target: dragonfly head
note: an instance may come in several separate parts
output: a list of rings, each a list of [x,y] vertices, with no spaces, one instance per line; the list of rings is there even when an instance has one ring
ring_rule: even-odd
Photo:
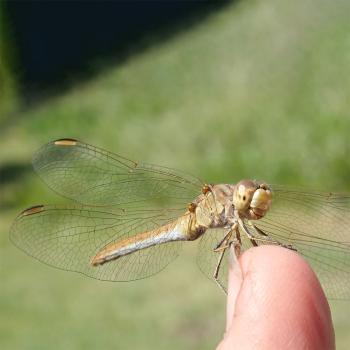
[[[236,210],[244,216],[250,219],[256,220],[262,218],[270,208],[271,204],[272,197],[272,193],[270,189],[266,184],[260,183],[256,181],[250,180],[241,180],[235,187],[233,194],[233,204]]]

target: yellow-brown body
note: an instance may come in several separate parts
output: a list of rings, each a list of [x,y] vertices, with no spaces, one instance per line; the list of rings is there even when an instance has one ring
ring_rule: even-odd
[[[239,219],[244,217],[255,220],[263,217],[270,207],[271,201],[271,192],[267,186],[250,180],[244,180],[235,185],[225,184],[211,185],[213,186],[206,185],[203,189],[203,193],[196,198],[190,203],[189,208],[182,216],[175,220],[154,230],[139,233],[132,237],[127,238],[108,244],[93,257],[91,264],[95,266],[100,265],[125,255],[130,254],[137,250],[147,248],[154,245],[174,241],[191,241],[196,239],[205,233],[210,228],[226,228],[230,229]]]

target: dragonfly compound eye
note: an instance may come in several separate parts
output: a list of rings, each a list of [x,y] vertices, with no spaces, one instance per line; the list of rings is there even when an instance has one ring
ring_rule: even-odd
[[[235,189],[233,195],[233,204],[235,208],[236,209],[242,211],[249,209],[251,201],[255,192],[257,188],[257,186],[254,181],[250,180],[241,180],[235,187]]]
[[[272,199],[272,195],[271,191],[272,190],[259,188],[255,191],[250,204],[251,210],[256,217],[259,218],[263,217],[270,208]]]

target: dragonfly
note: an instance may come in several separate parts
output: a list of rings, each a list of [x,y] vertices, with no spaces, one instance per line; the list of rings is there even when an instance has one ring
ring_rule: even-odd
[[[217,283],[223,291],[227,292],[227,272],[229,249],[233,248],[236,255],[251,247],[268,244],[276,245],[293,250],[302,255],[316,272],[328,297],[335,299],[350,299],[350,194],[309,191],[252,180],[242,180],[234,184],[209,184],[192,175],[170,168],[134,161],[75,139],[66,138],[53,141],[43,146],[33,156],[33,168],[49,187],[60,195],[73,200],[73,204],[63,205],[37,205],[25,210],[17,216],[10,230],[10,239],[21,250],[45,264],[61,269],[78,272],[96,279],[108,281],[131,281],[148,277],[161,271],[178,256],[184,242],[199,240],[197,262],[202,272]]]

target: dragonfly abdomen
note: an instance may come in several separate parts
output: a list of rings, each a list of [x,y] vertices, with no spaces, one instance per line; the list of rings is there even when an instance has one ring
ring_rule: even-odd
[[[173,241],[188,240],[188,226],[182,221],[186,221],[185,216],[181,218],[151,231],[142,232],[132,237],[129,237],[109,244],[99,251],[91,261],[92,266],[96,266],[101,265],[109,261],[115,260],[121,257],[142,249],[148,248],[152,246]]]

